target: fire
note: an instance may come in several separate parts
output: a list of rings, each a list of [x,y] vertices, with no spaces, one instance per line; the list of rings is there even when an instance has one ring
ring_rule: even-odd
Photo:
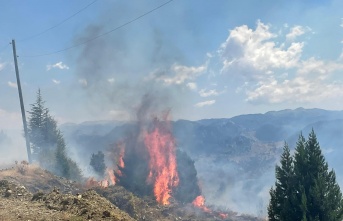
[[[117,171],[116,172],[118,176],[122,176],[122,174],[121,169],[125,167],[125,164],[123,159],[125,154],[125,150],[123,145],[120,145],[121,149],[120,147],[120,151],[118,159],[118,167],[119,167]]]
[[[195,207],[199,208],[206,213],[209,213],[214,215],[224,220],[225,219],[227,219],[229,215],[226,213],[216,211],[212,211],[212,210],[205,206],[205,198],[201,195],[197,197],[196,197],[192,203]]]
[[[228,214],[224,213],[219,213],[219,217],[223,219],[227,219],[228,218]]]
[[[196,197],[192,203],[194,206],[199,208],[205,212],[207,213],[211,213],[212,212],[209,208],[205,206],[205,199],[204,197],[200,195],[201,196]]]
[[[86,186],[90,188],[93,187],[98,186],[106,188],[107,187],[111,185],[116,185],[117,182],[119,178],[119,176],[122,176],[120,168],[124,168],[124,162],[123,158],[125,153],[125,147],[124,143],[120,142],[116,144],[116,150],[119,151],[119,155],[117,151],[116,155],[117,161],[117,166],[115,170],[115,166],[111,166],[106,168],[103,180],[97,181],[94,177],[90,177],[86,182]]]
[[[170,127],[165,121],[161,122],[156,119],[153,125],[153,130],[150,132],[145,132],[144,139],[144,143],[147,149],[150,158],[149,163],[149,173],[147,181],[154,184],[154,194],[156,198],[156,201],[164,205],[168,205],[170,204],[169,200],[171,196],[172,189],[178,185],[179,179],[177,171],[177,167],[175,151],[175,141],[172,135]]]
[[[112,169],[107,168],[106,171],[107,175],[106,179],[108,183],[110,181],[111,183],[109,184],[114,185],[116,184],[116,178],[114,174]]]
[[[120,168],[124,168],[125,165],[124,162],[123,158],[125,154],[125,149],[123,148],[121,148],[119,156],[118,164]]]

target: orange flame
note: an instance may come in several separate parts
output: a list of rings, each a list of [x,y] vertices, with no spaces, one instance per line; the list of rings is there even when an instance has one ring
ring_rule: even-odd
[[[119,167],[124,168],[125,165],[124,162],[123,158],[125,154],[125,149],[123,148],[121,148],[119,156],[118,163]]]
[[[200,196],[196,197],[192,203],[195,207],[199,208],[206,213],[209,213],[219,217],[219,218],[223,219],[223,220],[228,218],[229,215],[227,213],[217,212],[218,211],[213,211],[206,206],[205,205],[205,199],[201,194]]]
[[[94,187],[99,186],[99,182],[97,181],[92,177],[91,177],[87,179],[86,184],[85,184],[87,188],[91,188]]]
[[[177,186],[179,182],[175,152],[175,142],[171,132],[170,128],[166,128],[167,125],[160,122],[156,119],[152,132],[146,132],[144,138],[144,142],[149,154],[150,159],[149,164],[149,174],[147,180],[149,182],[154,183],[154,194],[156,198],[156,201],[164,205],[168,205],[170,204],[169,200],[171,196],[172,188]]]
[[[116,178],[113,172],[114,171],[108,168],[106,169],[107,175],[108,176],[104,179],[106,179],[108,183],[109,180],[111,183],[111,185],[115,185],[116,183]]]
[[[211,213],[212,212],[209,208],[205,206],[205,199],[204,197],[200,195],[201,196],[197,196],[192,203],[194,206],[199,208],[205,212],[207,213]]]
[[[116,185],[117,182],[119,178],[115,175],[114,171],[116,172],[117,176],[121,176],[121,172],[119,168],[113,169],[116,166],[106,167],[104,178],[100,181],[97,181],[94,177],[90,177],[86,182],[86,187],[90,188],[98,186],[106,188],[107,187],[111,185]],[[119,153],[119,155],[117,151],[115,157],[117,159],[117,163],[118,167],[123,168],[124,168],[124,163],[123,159],[125,152],[125,144],[121,142],[117,143],[117,150],[121,151]]]
[[[222,219],[227,219],[228,218],[228,214],[224,213],[219,213],[219,217]]]

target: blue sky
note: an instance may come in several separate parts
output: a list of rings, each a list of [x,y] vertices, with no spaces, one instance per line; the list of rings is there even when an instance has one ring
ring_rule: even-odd
[[[42,1],[0,0],[0,129],[21,127],[20,114],[11,46],[7,43],[16,38],[18,58],[26,109],[34,102],[37,89],[41,88],[47,106],[60,123],[96,120],[133,120],[144,94],[150,94],[154,99],[152,110],[158,112],[171,108],[173,117],[193,120],[205,118],[231,117],[240,114],[265,112],[271,110],[302,107],[308,108],[343,109],[342,95],[343,83],[343,57],[342,53],[343,31],[343,2],[338,0],[326,1],[276,1],[218,0],[214,1],[196,0],[175,0],[146,16],[96,40],[72,49],[50,55],[30,57],[60,50],[82,42],[113,29],[141,15],[166,2],[161,0],[149,1],[134,1],[98,0],[64,23],[40,35],[30,38],[59,23],[92,2],[81,0]]]

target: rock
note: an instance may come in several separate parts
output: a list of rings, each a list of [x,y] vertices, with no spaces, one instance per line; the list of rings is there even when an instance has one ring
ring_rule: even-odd
[[[37,201],[42,199],[44,195],[44,193],[42,192],[38,192],[34,194],[31,200],[32,201]]]
[[[103,218],[110,217],[111,215],[112,214],[108,211],[104,211],[103,214]]]
[[[8,191],[7,189],[4,196],[6,197],[10,197],[12,194],[12,190],[8,189]]]

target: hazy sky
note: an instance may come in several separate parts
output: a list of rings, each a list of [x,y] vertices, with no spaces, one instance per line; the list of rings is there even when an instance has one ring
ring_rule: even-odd
[[[9,129],[21,126],[19,104],[10,42],[12,38],[16,39],[18,58],[26,109],[34,102],[36,90],[40,87],[47,106],[60,123],[111,119],[119,120],[132,119],[143,95],[149,93],[156,97],[156,110],[171,108],[174,117],[194,120],[204,118],[230,117],[241,114],[301,107],[310,108],[343,109],[342,95],[343,83],[343,56],[342,52],[343,34],[343,0],[332,1],[306,0],[301,1],[249,0],[174,0],[151,13],[120,28],[115,29],[168,1],[158,0],[150,1],[134,0],[128,1],[106,0],[60,0],[27,0],[0,1],[0,129]],[[114,31],[86,44],[58,53],[34,57],[29,56],[47,54],[82,43],[111,30]],[[86,9],[73,16],[71,16],[88,5]]]

